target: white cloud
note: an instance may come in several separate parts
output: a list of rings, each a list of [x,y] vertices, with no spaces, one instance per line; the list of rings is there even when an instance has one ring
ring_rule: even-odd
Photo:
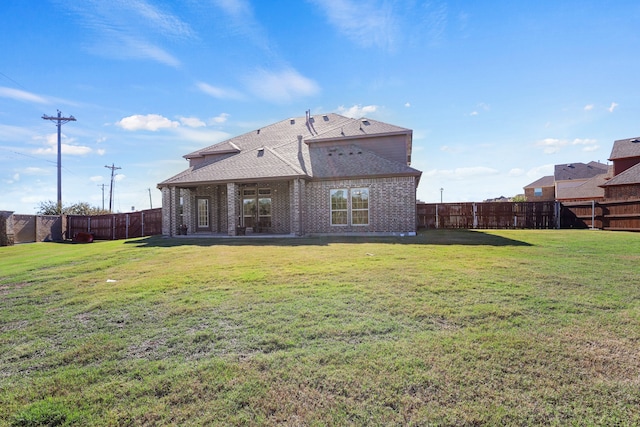
[[[67,155],[74,155],[83,156],[93,152],[90,147],[74,144],[74,139],[66,137],[63,133],[61,136],[61,153]],[[40,148],[33,150],[33,153],[38,154],[43,154],[47,155],[52,154],[57,154],[57,134],[48,134],[45,138],[45,147]],[[37,140],[43,139],[42,137],[33,138]]]
[[[612,113],[618,106],[619,104],[615,103],[617,102],[612,102],[609,108],[608,107],[608,111]]]
[[[50,171],[49,170],[37,167],[28,167],[24,169],[23,168],[22,173],[26,175],[49,175]]]
[[[392,8],[392,3],[375,1],[331,0],[311,0],[317,7],[324,11],[330,23],[340,32],[353,42],[363,47],[380,47],[391,51],[396,43],[395,37],[398,32],[398,20]]]
[[[210,85],[206,83],[202,82],[198,82],[196,85],[199,90],[204,93],[215,98],[220,99],[231,99],[238,100],[243,98],[243,95],[239,92],[235,90],[231,89],[222,88]]]
[[[177,121],[172,121],[167,118],[157,114],[148,114],[146,115],[135,115],[126,117],[117,122],[116,125],[126,130],[133,131],[141,130],[156,131],[160,129],[171,128],[175,128],[180,125]]]
[[[5,87],[0,87],[0,97],[8,98],[20,101],[37,103],[40,104],[51,104],[51,101],[43,97],[26,91]]]
[[[93,176],[88,179],[93,182],[103,182],[104,179],[103,176]]]
[[[185,126],[193,128],[203,127],[207,125],[201,120],[195,117],[179,117],[180,122]]]
[[[477,109],[476,109],[470,113],[471,116],[475,116],[479,115],[481,111],[484,111],[485,112],[490,110],[490,106],[488,104],[481,102],[476,105]]]
[[[227,139],[231,136],[227,133],[207,128],[202,128],[200,129],[183,127],[176,129],[177,134],[182,141],[189,142],[195,142],[199,144],[205,144],[210,145]]]
[[[97,34],[96,41],[88,38],[90,46],[89,50],[95,54],[123,59],[150,59],[177,68],[181,63],[173,56],[164,50],[151,39],[159,37],[173,39],[187,39],[196,38],[189,25],[182,21],[176,16],[165,12],[144,0],[130,0],[105,2],[101,1],[71,2],[62,3],[72,12],[78,15],[80,24]]]
[[[209,123],[212,124],[220,124],[225,123],[230,115],[227,113],[222,113],[217,116],[210,119]]]
[[[558,152],[562,148],[568,146],[583,146],[583,151],[593,151],[599,148],[597,144],[597,140],[593,139],[583,139],[577,138],[573,140],[560,139],[552,138],[547,138],[533,144],[537,147],[542,148],[545,154],[552,154]]]
[[[590,111],[594,109],[594,105],[593,104],[589,104],[584,107],[584,111]]]
[[[554,175],[554,168],[555,168],[554,164],[545,164],[547,165],[542,165],[531,169],[527,171],[526,175],[531,179],[537,179],[544,176]]]
[[[101,148],[97,150],[96,149],[96,153],[101,156],[104,156],[102,155],[106,154],[106,150]]]
[[[461,180],[482,177],[491,176],[499,174],[499,170],[487,167],[478,166],[476,167],[467,167],[445,170],[434,169],[430,170],[425,173],[426,176],[443,178],[457,180]]]
[[[408,108],[411,107],[411,104],[408,102],[403,105]]]
[[[315,81],[303,76],[291,67],[277,72],[260,69],[250,75],[246,76],[245,81],[251,92],[255,95],[268,101],[276,103],[283,103],[290,102],[297,98],[314,95],[319,92],[319,86]]]
[[[508,172],[508,176],[511,177],[519,177],[525,174],[525,173],[524,169],[518,168],[513,168]]]
[[[440,151],[441,151],[449,153],[459,153],[463,150],[459,147],[453,147],[446,145],[440,147]]]
[[[337,109],[338,113],[344,116],[352,118],[359,118],[364,117],[377,111],[379,107],[375,105],[370,105],[364,106],[358,105],[354,105],[348,108],[341,106]]]
[[[126,180],[126,176],[125,174],[121,174],[117,173],[119,174],[114,175],[114,181],[119,182],[124,180],[125,178]]]

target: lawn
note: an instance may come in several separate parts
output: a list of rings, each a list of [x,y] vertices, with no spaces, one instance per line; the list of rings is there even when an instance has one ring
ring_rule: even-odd
[[[566,230],[430,231],[405,238],[223,239],[163,239],[158,237],[86,244],[39,243],[0,248],[0,425],[19,426],[52,425],[279,425],[302,426],[347,425],[640,425],[640,233]]]

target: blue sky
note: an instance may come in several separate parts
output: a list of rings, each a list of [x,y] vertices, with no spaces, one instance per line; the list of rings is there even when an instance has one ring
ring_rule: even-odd
[[[521,193],[523,186],[553,171],[553,164],[607,160],[614,140],[639,136],[640,16],[638,1],[426,1],[354,0],[260,1],[238,0],[168,1],[146,0],[55,0],[34,2],[3,0],[0,10],[0,209],[33,214],[41,201],[56,200],[56,126],[41,115],[72,115],[78,120],[62,126],[62,188],[64,204],[85,201],[101,207],[103,183],[108,207],[109,164],[118,167],[114,192],[114,211],[160,207],[160,194],[155,184],[188,167],[183,154],[286,118],[330,112],[374,119],[413,129],[413,167],[423,171],[417,197],[428,202],[445,201],[476,201]]]

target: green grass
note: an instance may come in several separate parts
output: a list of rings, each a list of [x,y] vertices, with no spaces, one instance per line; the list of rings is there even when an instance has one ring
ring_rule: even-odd
[[[87,425],[355,425],[640,425],[640,235],[619,232],[532,230],[527,231],[430,231],[406,238],[335,238],[256,240],[148,238],[83,245],[43,243],[0,248],[0,426]]]

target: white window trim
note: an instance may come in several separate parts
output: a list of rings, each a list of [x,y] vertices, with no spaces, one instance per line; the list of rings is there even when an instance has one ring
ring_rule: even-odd
[[[331,188],[329,192],[329,222],[332,227],[344,227],[349,225],[349,189],[345,187],[340,188]],[[332,204],[332,193],[335,191],[346,191],[346,202],[347,204],[346,209],[342,210],[343,209],[339,209],[334,210]],[[333,211],[338,212],[345,212],[347,221],[343,224],[333,224]]]
[[[335,188],[330,188],[329,193],[329,222],[331,227],[344,227],[348,226],[359,227],[366,227],[370,225],[370,199],[371,189],[368,187],[337,187]],[[367,209],[353,209],[352,202],[352,192],[358,190],[367,190],[368,194],[367,205]],[[346,192],[346,201],[347,203],[346,210],[334,210],[332,204],[332,192],[341,190]],[[353,224],[353,211],[367,211],[367,223],[359,224]],[[346,223],[342,224],[333,224],[333,212],[346,212]]]

